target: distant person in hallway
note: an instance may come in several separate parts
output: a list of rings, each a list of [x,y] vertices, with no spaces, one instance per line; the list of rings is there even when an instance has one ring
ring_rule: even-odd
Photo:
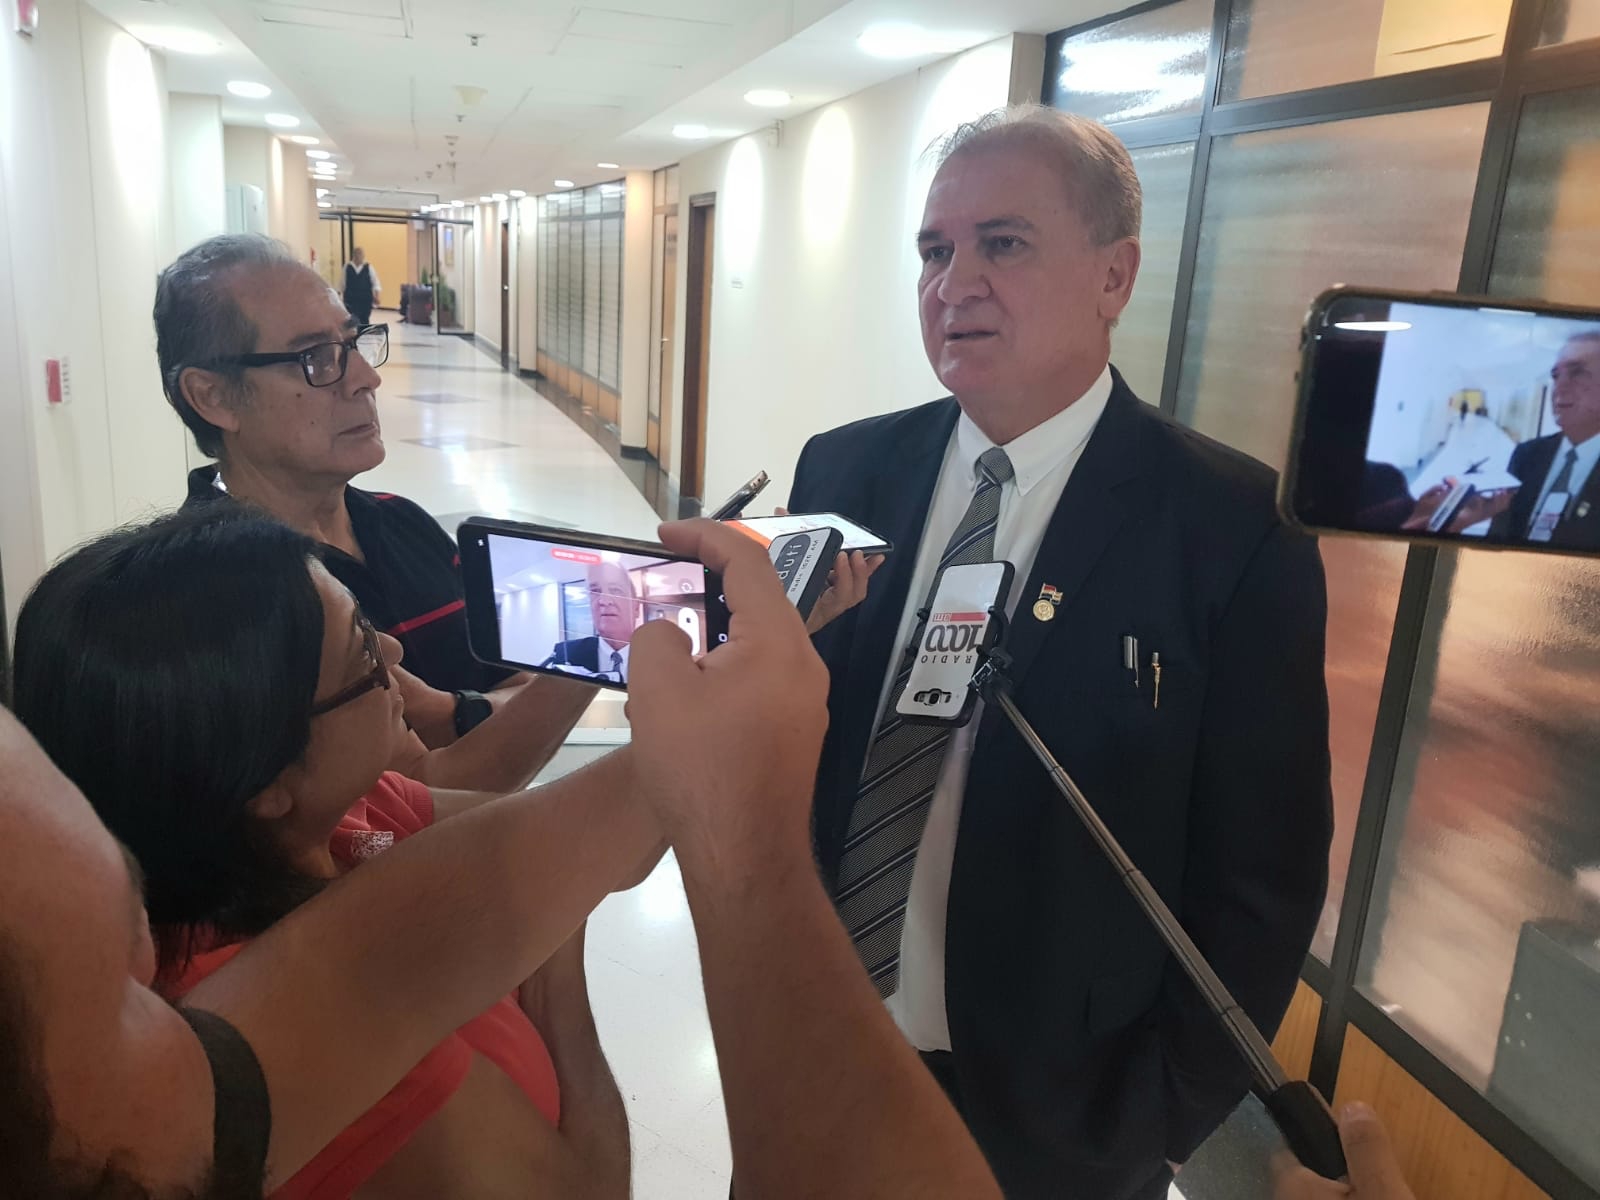
[[[629,643],[641,620],[639,601],[630,573],[617,563],[603,561],[589,567],[587,575],[589,600],[595,635],[558,644],[544,666],[574,668],[615,683],[627,683],[628,677]]]
[[[1600,473],[1594,469],[1600,457],[1600,329],[1586,329],[1566,341],[1551,369],[1552,393],[1551,406],[1557,432],[1522,443],[1512,453],[1508,470],[1524,482],[1520,488],[1499,494],[1491,530],[1493,535],[1567,548],[1600,549]]]
[[[370,323],[372,310],[381,299],[381,282],[375,268],[367,262],[364,248],[355,247],[352,252],[352,261],[345,265],[343,276],[343,300],[345,307],[357,323],[363,325]]]
[[[920,321],[927,358],[952,397],[815,436],[800,455],[789,510],[842,513],[897,545],[862,602],[814,637],[831,674],[830,723],[816,783],[814,830],[818,860],[863,962],[902,1031],[954,1100],[1010,1198],[1164,1199],[1172,1175],[1245,1094],[1248,1072],[1200,998],[1019,737],[992,711],[955,734],[896,720],[901,661],[942,564],[1005,560],[1016,566],[1009,640],[1016,700],[1268,1038],[1291,1000],[1324,897],[1331,826],[1323,571],[1315,545],[1278,520],[1273,471],[1166,418],[1136,397],[1109,361],[1114,326],[1130,299],[1140,263],[1141,187],[1126,148],[1102,124],[1049,109],[1023,106],[966,124],[944,143],[918,235]]]
[[[385,452],[377,406],[378,370],[388,356],[388,327],[360,324],[322,279],[280,243],[260,235],[222,235],[192,247],[159,276],[154,312],[158,357],[166,397],[213,464],[190,472],[187,505],[238,502],[256,506],[319,543],[328,571],[350,590],[373,623],[404,646],[407,666],[394,672],[406,699],[407,720],[426,746],[457,751],[457,773],[427,781],[503,791],[526,781],[551,757],[592,697],[592,689],[576,681],[518,675],[479,663],[470,652],[458,558],[453,540],[426,511],[403,497],[350,487],[350,480],[384,462]]]

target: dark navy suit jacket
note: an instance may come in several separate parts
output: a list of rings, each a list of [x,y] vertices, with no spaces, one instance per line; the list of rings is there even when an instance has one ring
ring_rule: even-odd
[[[1116,377],[1110,402],[1066,486],[1019,599],[1010,639],[1017,702],[1266,1036],[1272,1036],[1292,996],[1324,898],[1332,821],[1324,659],[1325,587],[1317,546],[1279,522],[1272,470],[1159,415]],[[1244,1095],[1248,1073],[1190,984],[1018,735],[991,705],[977,734],[955,853],[948,908],[946,1000],[962,1112],[1009,1196],[1119,1199],[1149,1184],[1165,1160],[1183,1161]],[[814,826],[819,863],[832,884],[930,502],[959,407],[951,398],[815,436],[798,462],[790,511],[839,512],[890,538],[896,548],[861,605],[819,633],[816,645],[831,670],[830,724],[817,779]],[[1065,594],[1054,620],[1041,622],[1030,611],[1046,584]],[[1136,636],[1142,661],[1138,685],[1123,665],[1122,638]],[[1157,651],[1163,668],[1158,708],[1149,658]]]

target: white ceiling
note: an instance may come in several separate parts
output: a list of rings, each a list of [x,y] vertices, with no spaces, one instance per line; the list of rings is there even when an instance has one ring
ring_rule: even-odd
[[[1126,5],[1124,0],[802,0],[453,0],[91,0],[104,12],[139,36],[167,27],[198,31],[218,43],[213,54],[167,53],[169,88],[222,95],[225,122],[260,126],[265,112],[286,112],[303,120],[295,132],[321,137],[341,168],[335,201],[370,204],[379,192],[448,201],[515,189],[541,194],[562,177],[584,184],[617,175],[595,164],[616,161],[623,168],[657,168],[718,140],[738,136],[915,69],[934,58],[883,60],[863,55],[854,41],[868,25],[882,21],[915,22],[969,47],[1011,32],[1048,32]],[[786,89],[795,99],[786,110],[755,109],[741,98],[754,87]],[[245,101],[225,95],[226,81],[242,77],[274,87],[269,100]],[[679,122],[708,125],[712,138],[696,144],[673,138],[670,128]]]

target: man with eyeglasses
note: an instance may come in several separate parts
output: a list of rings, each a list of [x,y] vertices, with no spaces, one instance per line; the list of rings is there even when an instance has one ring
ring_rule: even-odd
[[[194,246],[160,274],[154,310],[158,357],[166,396],[205,454],[217,462],[189,473],[188,505],[231,500],[251,504],[323,543],[325,566],[351,591],[379,628],[402,642],[406,666],[395,673],[406,699],[408,720],[426,746],[435,749],[428,782],[502,791],[522,785],[554,754],[594,693],[581,682],[516,675],[478,662],[469,651],[458,556],[452,539],[421,507],[402,497],[350,487],[351,480],[385,461],[376,394],[388,349],[388,326],[357,323],[328,284],[280,243],[260,235],[222,235]],[[426,775],[419,746],[417,764],[395,764],[412,775]]]

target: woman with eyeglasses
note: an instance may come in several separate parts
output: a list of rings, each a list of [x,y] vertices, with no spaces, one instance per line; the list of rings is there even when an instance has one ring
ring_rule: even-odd
[[[342,585],[319,563],[316,543],[274,521],[231,507],[182,513],[114,532],[76,550],[48,572],[24,603],[16,628],[15,713],[141,865],[158,959],[157,989],[174,1000],[329,882],[397,842],[491,796],[430,789],[387,770],[397,741],[409,735],[390,669],[401,658],[399,643],[374,629]],[[574,1195],[624,1198],[629,1190],[628,1120],[595,1034],[584,978],[582,929],[523,988],[437,1046],[400,1084],[275,1194],[296,1198]],[[376,913],[349,937],[405,936]],[[471,886],[471,863],[463,862],[462,885]]]

